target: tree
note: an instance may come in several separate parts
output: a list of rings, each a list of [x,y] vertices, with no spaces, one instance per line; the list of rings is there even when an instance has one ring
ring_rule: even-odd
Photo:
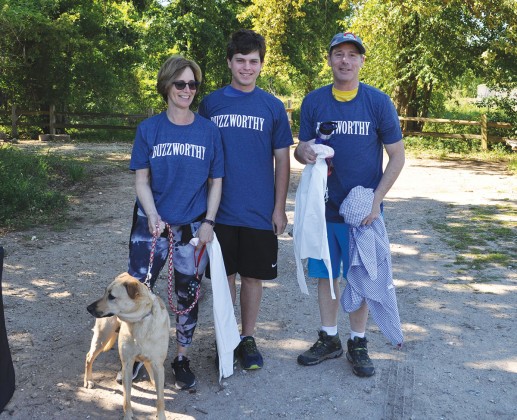
[[[207,2],[202,2],[195,0],[183,0],[181,1],[172,1],[167,5],[155,9],[146,16],[150,23],[144,42],[148,59],[146,65],[151,65],[155,70],[154,75],[168,56],[172,54],[181,54],[196,61],[201,67],[204,77],[200,92],[209,92],[229,82],[230,78],[225,58],[228,39],[231,33],[242,26],[236,16],[248,2],[244,1],[230,1],[218,0]]]
[[[474,75],[488,74],[487,69],[483,70],[481,57],[492,48],[497,47],[499,52],[508,39],[508,33],[511,29],[515,30],[515,7],[511,7],[511,1],[478,1],[450,0],[445,2],[434,0],[402,0],[387,2],[376,0],[354,2],[355,12],[350,22],[352,29],[361,35],[367,46],[367,61],[363,71],[363,77],[371,83],[388,92],[393,98],[399,114],[407,116],[428,116],[433,104],[432,99],[435,92],[450,93],[457,82],[468,71],[474,71]],[[507,72],[512,72],[515,76],[515,67],[509,65],[510,61],[516,62],[515,47],[507,57],[509,61],[503,66]]]
[[[253,29],[265,36],[267,46],[266,65],[263,72],[260,83],[266,84],[268,89],[282,94],[295,91],[303,95],[329,81],[329,74],[325,73],[327,48],[330,40],[333,35],[341,30],[339,23],[349,10],[339,5],[343,2],[335,0],[316,1],[312,0],[253,0],[251,5],[239,17],[251,20]]]
[[[70,108],[106,110],[130,99],[135,103],[138,96],[138,84],[135,79],[133,69],[140,59],[138,51],[138,27],[134,24],[138,15],[130,2],[105,2],[101,0],[82,0],[78,1],[56,0],[35,0],[31,1],[15,0],[0,0],[0,30],[4,35],[0,40],[0,88],[6,95],[11,103],[26,107],[48,109],[49,104],[55,104],[58,110]]]

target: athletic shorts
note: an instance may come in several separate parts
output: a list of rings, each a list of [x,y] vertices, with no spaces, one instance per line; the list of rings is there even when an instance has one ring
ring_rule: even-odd
[[[222,252],[227,275],[239,273],[241,277],[247,277],[262,280],[271,280],[277,278],[278,239],[272,230],[263,230],[244,227],[216,224],[215,230]],[[209,267],[207,267],[207,277],[209,277]]]
[[[344,277],[346,277],[349,265],[349,225],[342,223],[333,223],[327,222],[326,224],[332,270],[334,279],[339,278],[342,272]],[[310,258],[308,260],[308,276],[318,278],[328,278],[328,271],[323,261]]]

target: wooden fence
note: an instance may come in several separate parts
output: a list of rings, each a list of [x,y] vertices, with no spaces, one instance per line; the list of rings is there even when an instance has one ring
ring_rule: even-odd
[[[154,111],[150,109],[141,114],[105,113],[99,113],[85,112],[77,113],[69,112],[65,113],[61,112],[56,112],[54,106],[50,106],[48,111],[36,111],[22,110],[13,105],[10,112],[11,138],[18,138],[18,127],[23,126],[37,126],[42,124],[31,121],[26,121],[23,117],[38,116],[46,116],[45,123],[48,127],[48,134],[55,135],[57,129],[75,128],[80,129],[92,129],[135,130],[138,123],[144,119],[153,115]],[[75,122],[69,122],[73,119],[83,121],[105,119],[117,119],[125,122],[121,124],[111,124]],[[6,113],[0,112],[0,115],[6,115]]]
[[[51,136],[56,134],[56,129],[64,129],[69,128],[88,129],[134,130],[140,121],[154,114],[152,108],[141,114],[101,113],[64,113],[55,111],[55,107],[51,106],[48,111],[33,111],[21,110],[13,105],[10,114],[11,132],[11,138],[18,138],[18,126],[39,126],[33,122],[24,121],[23,117],[32,116],[48,116],[48,131]],[[399,117],[403,127],[405,121],[454,125],[479,126],[479,134],[414,131],[403,130],[404,136],[424,136],[459,139],[480,139],[483,149],[488,149],[488,145],[492,143],[504,142],[508,144],[515,150],[517,149],[517,139],[489,134],[489,129],[499,129],[510,130],[514,127],[510,123],[500,122],[489,122],[486,115],[481,115],[480,121],[476,121],[412,117]],[[125,122],[118,125],[109,124],[68,122],[72,119],[83,121],[88,120],[111,119],[115,118]],[[292,122],[292,111],[291,102],[288,101],[286,110],[290,124]],[[9,116],[9,114],[0,112],[0,115]]]
[[[438,132],[416,131],[412,131],[402,130],[405,136],[424,136],[459,139],[480,139],[482,147],[485,151],[490,143],[497,143],[504,142],[511,146],[514,151],[517,147],[517,139],[503,136],[489,135],[489,128],[498,129],[510,130],[513,128],[512,124],[503,122],[489,122],[486,115],[482,114],[479,121],[459,120],[432,118],[408,117],[399,117],[399,121],[409,121],[455,125],[479,126],[480,134],[458,133],[460,134]]]

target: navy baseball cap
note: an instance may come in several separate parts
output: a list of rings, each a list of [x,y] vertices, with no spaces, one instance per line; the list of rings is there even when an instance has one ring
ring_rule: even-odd
[[[350,32],[337,33],[334,37],[333,37],[329,47],[329,54],[333,47],[339,44],[344,43],[353,43],[358,49],[361,54],[365,54],[365,48],[360,37]]]

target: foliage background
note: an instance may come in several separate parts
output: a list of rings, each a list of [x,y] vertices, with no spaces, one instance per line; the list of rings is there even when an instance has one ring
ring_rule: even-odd
[[[361,76],[364,81],[382,89],[391,95],[400,115],[425,117],[443,115],[446,101],[458,90],[473,96],[476,84],[483,82],[492,88],[505,92],[517,86],[517,4],[515,0],[391,0],[341,1],[329,0],[50,0],[0,0],[0,110],[8,112],[12,104],[29,109],[46,109],[53,103],[58,111],[141,112],[147,108],[162,109],[164,103],[155,91],[155,76],[161,64],[169,54],[180,53],[197,61],[203,70],[204,80],[199,97],[228,83],[230,78],[225,59],[226,43],[230,33],[241,27],[254,28],[266,37],[268,48],[265,67],[259,81],[261,87],[283,98],[301,98],[308,92],[332,80],[325,58],[329,41],[337,31],[352,30],[362,37],[367,49],[367,58]],[[503,99],[503,103],[492,106],[494,119],[515,120],[515,105]]]

